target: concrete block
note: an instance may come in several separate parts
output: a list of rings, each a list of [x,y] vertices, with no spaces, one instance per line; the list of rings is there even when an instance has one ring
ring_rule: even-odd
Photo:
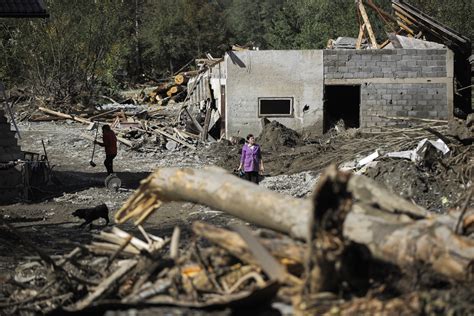
[[[416,102],[417,106],[426,106],[428,104],[426,100],[417,100]]]
[[[396,111],[395,117],[396,116],[403,116],[401,117],[405,116],[408,116],[408,112],[407,111],[399,110],[401,111]]]
[[[422,111],[418,111],[418,114],[417,112],[418,117],[429,117],[429,111],[423,110]]]

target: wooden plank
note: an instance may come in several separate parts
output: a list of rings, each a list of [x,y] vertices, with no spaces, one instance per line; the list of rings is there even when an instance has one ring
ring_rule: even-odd
[[[126,139],[119,136],[116,136],[118,141],[119,141],[124,144],[130,147],[133,147],[133,142],[130,141]],[[91,136],[86,134],[82,134],[81,136],[86,139],[93,141],[95,140],[95,138]]]
[[[208,137],[208,135],[210,120],[212,111],[210,102],[206,102],[206,113],[204,125],[202,134],[201,135],[201,139],[202,141],[206,141]]]
[[[226,123],[227,125],[226,118],[226,97],[225,93],[226,86],[222,84],[221,85],[220,89],[221,93],[221,97],[220,100],[221,104],[220,119],[220,128],[221,126],[220,133],[220,138],[225,137],[226,129]]]
[[[117,109],[114,109],[104,112],[98,114],[90,117],[88,119],[92,121],[93,120],[106,115],[112,113],[119,111],[121,110],[119,108],[115,108]]]
[[[397,23],[400,27],[411,35],[414,36],[415,34],[415,32],[403,23],[401,21],[397,21]]]
[[[421,11],[414,7],[405,3],[392,3],[392,7],[397,11],[403,12],[405,16],[410,15],[412,16],[415,23],[419,24],[427,28],[431,29],[435,28],[434,32],[441,32],[445,37],[447,36],[450,40],[455,40],[463,44],[467,44],[470,40],[468,38],[461,35],[457,34],[457,32],[450,28],[441,24],[430,17]]]
[[[91,122],[90,120],[75,116],[48,109],[49,108],[39,107],[38,109],[43,112],[54,115],[60,117],[73,120],[76,121],[86,124],[90,124]]]
[[[191,149],[195,150],[196,148],[196,147],[185,142],[170,134],[169,134],[156,126],[155,125],[155,129],[152,129],[150,130],[156,134],[158,134],[157,133],[162,135],[179,143]],[[136,128],[136,129],[144,131],[144,130]]]
[[[189,112],[187,108],[184,108],[184,111],[188,116],[191,120],[194,125],[199,131],[201,133],[203,132],[203,128],[199,123]]]
[[[395,15],[407,25],[409,26],[413,25],[413,22],[409,20],[409,19],[399,12],[397,11],[395,11]],[[398,24],[398,21],[397,22]]]
[[[372,1],[373,0],[367,0],[366,3],[366,4],[374,10],[380,15],[389,20],[393,22],[396,22],[396,20],[393,16],[382,9],[374,4]]]
[[[366,26],[367,32],[368,32],[371,43],[373,49],[377,49],[379,48],[371,25],[366,11],[364,5],[363,6],[362,1],[359,0],[358,3],[358,7],[362,17]]]
[[[360,49],[361,47],[362,41],[364,37],[364,31],[366,27],[365,23],[364,22],[361,26],[360,24],[359,34],[356,43],[356,49]]]

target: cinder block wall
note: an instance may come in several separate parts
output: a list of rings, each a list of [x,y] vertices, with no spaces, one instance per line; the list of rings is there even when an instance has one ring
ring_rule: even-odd
[[[409,49],[387,50],[324,50],[324,73],[325,85],[361,85],[360,112],[360,125],[363,130],[370,131],[379,131],[381,126],[394,125],[404,125],[405,123],[382,118],[379,116],[400,116],[439,119],[446,119],[452,114],[453,82],[453,56],[450,50],[442,49]]]

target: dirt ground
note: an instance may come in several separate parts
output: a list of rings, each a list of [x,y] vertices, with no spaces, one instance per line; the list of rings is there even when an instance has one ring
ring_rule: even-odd
[[[55,122],[27,123],[20,125],[22,139],[19,142],[24,151],[43,153],[41,140],[44,140],[49,160],[53,167],[55,177],[59,180],[60,184],[42,188],[35,188],[35,195],[32,201],[0,206],[0,216],[33,240],[36,245],[51,254],[60,254],[72,249],[75,243],[85,243],[91,240],[92,233],[99,231],[105,222],[100,222],[90,230],[77,228],[81,221],[71,215],[75,209],[94,206],[104,203],[109,207],[111,219],[133,190],[138,187],[140,180],[144,179],[155,169],[163,166],[202,167],[213,163],[204,155],[200,155],[187,151],[144,153],[128,150],[124,145],[120,146],[118,155],[114,162],[115,171],[122,181],[122,188],[117,192],[107,190],[104,186],[106,175],[105,168],[102,163],[105,157],[102,147],[98,147],[94,160],[98,165],[94,168],[89,165],[92,151],[92,142],[83,139],[80,135],[85,132],[85,127],[77,123]],[[237,220],[220,212],[189,203],[171,203],[165,205],[149,219],[144,226],[147,231],[158,236],[169,236],[176,225],[182,226],[185,233],[189,223],[195,220],[202,220],[224,225]],[[17,246],[2,242],[0,246],[0,273],[8,273],[23,256],[33,254],[22,251]],[[132,225],[126,223],[122,228],[133,232]]]

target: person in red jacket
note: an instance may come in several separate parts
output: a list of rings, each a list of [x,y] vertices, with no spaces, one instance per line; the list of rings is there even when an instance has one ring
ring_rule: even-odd
[[[113,174],[113,160],[117,154],[117,139],[115,133],[111,129],[109,125],[103,125],[102,128],[103,138],[103,142],[96,141],[96,144],[101,145],[99,146],[105,147],[106,159],[104,160],[104,164],[107,170],[108,175]]]

